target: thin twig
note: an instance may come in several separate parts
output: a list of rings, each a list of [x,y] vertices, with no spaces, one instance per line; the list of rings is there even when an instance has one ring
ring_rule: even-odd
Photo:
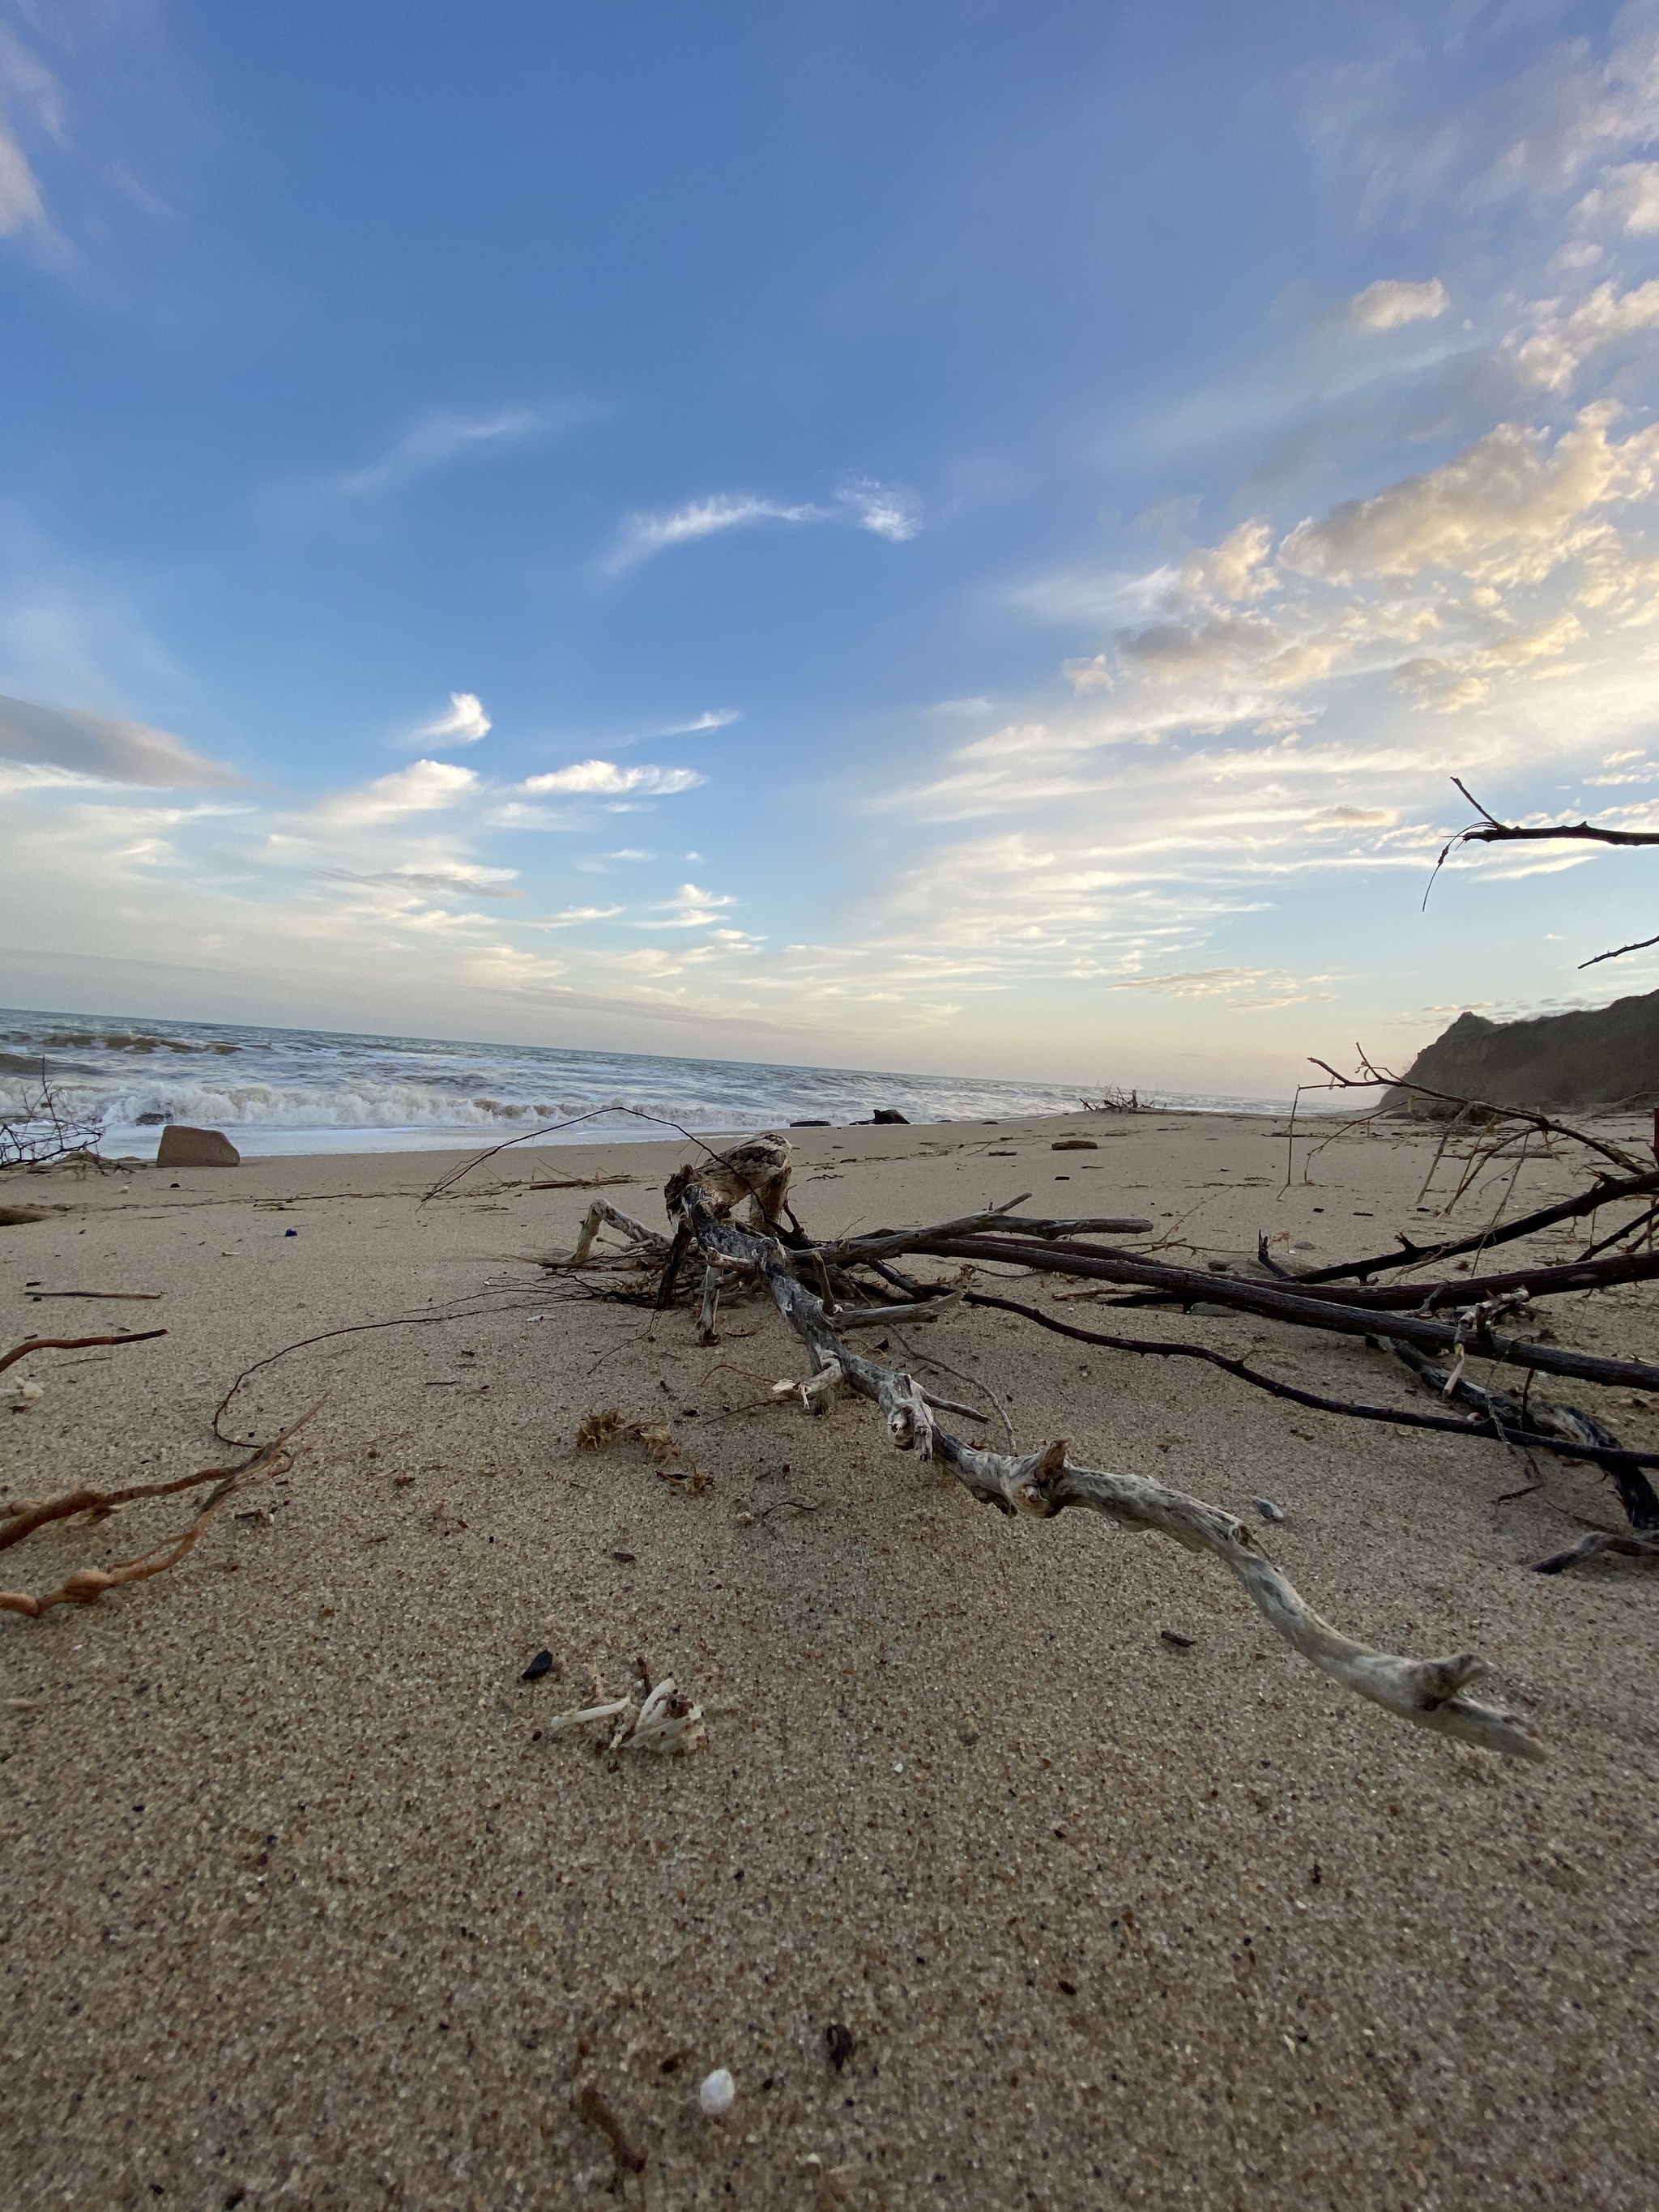
[[[27,1340],[0,1356],[0,1371],[31,1354],[40,1351],[120,1346],[150,1340],[168,1334],[167,1328],[118,1335],[91,1336],[76,1339],[56,1339],[33,1338]]]

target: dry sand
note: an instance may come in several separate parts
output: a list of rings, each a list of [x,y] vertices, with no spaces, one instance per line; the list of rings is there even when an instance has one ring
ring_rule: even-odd
[[[638,1145],[508,1154],[435,1206],[416,1200],[442,1162],[412,1156],[268,1161],[228,1171],[15,1182],[3,1194],[70,1210],[0,1234],[11,1340],[163,1317],[167,1337],[121,1352],[39,1355],[8,1374],[45,1382],[34,1410],[4,1420],[10,1496],[213,1464],[210,1413],[238,1370],[303,1335],[461,1302],[471,1318],[338,1338],[270,1367],[235,1402],[236,1429],[262,1434],[327,1390],[301,1459],[171,1574],[40,1620],[0,1616],[3,2200],[17,2207],[497,2208],[583,2203],[609,2189],[648,2207],[1647,2207],[1659,2197],[1654,2085],[1655,1581],[1626,1562],[1543,1580],[1523,1565],[1608,1512],[1597,1480],[1556,1467],[1534,1492],[1499,1449],[1301,1413],[1198,1367],[1086,1350],[992,1314],[964,1312],[914,1340],[1008,1394],[1023,1446],[1064,1434],[1079,1461],[1151,1473],[1244,1514],[1265,1493],[1289,1515],[1262,1536],[1309,1599],[1352,1634],[1418,1655],[1475,1649],[1552,1747],[1547,1766],[1510,1765],[1411,1729],[1340,1692],[1282,1646],[1218,1565],[1085,1515],[1011,1523],[888,1444],[869,1409],[735,1411],[801,1361],[769,1306],[730,1307],[718,1353],[698,1349],[688,1316],[560,1302],[517,1256],[568,1246],[587,1194],[522,1187],[557,1175],[633,1174],[617,1200],[653,1220],[678,1148]],[[987,1127],[801,1132],[795,1204],[815,1230],[942,1218],[1031,1190],[1031,1211],[1144,1210],[1189,1246],[1237,1251],[1262,1228],[1328,1255],[1382,1247],[1408,1225],[1433,1136],[1333,1142],[1283,1194],[1284,1146],[1270,1121],[1154,1115]],[[690,1757],[613,1761],[543,1725],[601,1681],[620,1692],[637,1654],[702,1700],[708,1742]],[[1244,1319],[1134,1315],[1129,1326],[1259,1353],[1316,1389],[1422,1406],[1379,1353]],[[0,1579],[38,1590],[180,1522],[162,1505],[13,1548]],[[603,1406],[672,1424],[710,1486],[672,1486],[638,1448],[575,1453],[577,1420]],[[1655,1295],[1644,1289],[1556,1310],[1563,1339],[1651,1358]],[[647,2161],[627,2180],[571,2099],[597,2081]],[[155,1306],[25,1302],[25,1284],[162,1292]],[[1583,1392],[1632,1444],[1659,1443],[1654,1409]],[[699,2113],[698,2081],[724,2065],[738,2085],[728,2118]],[[1544,1203],[1567,1179],[1551,1165],[1524,1170],[1518,1201]],[[1070,1127],[1099,1138],[1097,1154],[1050,1152]],[[854,2046],[837,2072],[824,2033],[839,2023]],[[533,1686],[519,1675],[543,1645],[557,1663]]]

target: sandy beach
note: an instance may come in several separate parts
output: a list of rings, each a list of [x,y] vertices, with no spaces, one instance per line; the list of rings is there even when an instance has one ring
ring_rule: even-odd
[[[299,1340],[380,1322],[273,1361],[233,1396],[225,1433],[261,1442],[322,1397],[289,1474],[228,1509],[178,1568],[85,1607],[0,1618],[2,2171],[10,2204],[351,2212],[617,2201],[649,2206],[1389,2208],[1646,2207],[1659,2197],[1652,1855],[1659,1786],[1652,1571],[1620,1560],[1546,1579],[1527,1563],[1620,1514],[1599,1476],[1555,1462],[1537,1483],[1498,1447],[1303,1412],[1195,1365],[1091,1349],[981,1310],[915,1332],[915,1348],[1005,1397],[1024,1449],[1063,1436],[1080,1462],[1152,1475],[1245,1516],[1263,1495],[1285,1512],[1261,1537],[1306,1598],[1348,1633],[1401,1653],[1480,1653],[1489,1696],[1536,1729],[1549,1762],[1513,1765],[1431,1736],[1345,1694],[1288,1650],[1216,1564],[1085,1515],[1010,1522],[890,1444],[867,1406],[754,1405],[803,1361],[769,1303],[731,1303],[710,1350],[689,1315],[579,1298],[536,1257],[568,1250],[598,1177],[617,1204],[661,1226],[661,1184],[685,1148],[651,1142],[506,1152],[423,1206],[453,1154],[279,1158],[231,1170],[11,1177],[7,1202],[63,1210],[2,1231],[7,1339],[165,1327],[146,1345],[33,1355],[4,1376],[44,1390],[5,1423],[0,1501],[234,1463],[210,1421],[238,1374]],[[1152,1113],[964,1126],[799,1130],[793,1205],[814,1233],[951,1218],[1030,1192],[1030,1212],[1143,1212],[1176,1256],[1251,1252],[1260,1231],[1312,1261],[1382,1249],[1414,1229],[1436,1136],[1412,1125],[1298,1147],[1289,1186],[1282,1121]],[[1238,1316],[1133,1312],[1094,1324],[1213,1344],[1316,1390],[1407,1407],[1430,1403],[1381,1352]],[[636,1660],[702,1703],[708,1741],[684,1757],[606,1757],[554,1714],[628,1689]],[[39,1534],[5,1553],[0,1583],[33,1591],[155,1541],[190,1517],[178,1499]],[[1564,1343],[1651,1358],[1656,1296],[1644,1286],[1554,1304]],[[691,1480],[667,1480],[638,1444],[578,1451],[582,1417],[613,1407],[632,1423],[668,1422]],[[1659,1447],[1659,1405],[1561,1385],[1634,1447]],[[593,2083],[645,2163],[631,2174],[572,2100]],[[1546,1204],[1583,1176],[1547,1160],[1521,1169],[1510,1210]],[[699,2111],[698,2082],[727,2067],[738,2096],[723,2119]],[[1044,1283],[1019,1293],[1087,1326],[1097,1310]],[[1572,1225],[1510,1250],[1542,1262],[1583,1249]],[[68,1290],[161,1294],[147,1304],[39,1298]]]

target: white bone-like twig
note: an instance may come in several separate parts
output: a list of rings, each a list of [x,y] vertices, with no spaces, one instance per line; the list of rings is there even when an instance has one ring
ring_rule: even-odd
[[[706,1733],[702,1708],[680,1694],[672,1677],[668,1677],[647,1692],[641,1704],[629,1696],[558,1713],[544,1724],[546,1734],[557,1735],[596,1723],[614,1722],[616,1725],[605,1748],[608,1751],[649,1751],[663,1753],[692,1751],[704,1742]]]
[[[854,1352],[838,1337],[817,1297],[793,1273],[781,1245],[717,1218],[694,1183],[683,1192],[682,1206],[692,1236],[704,1253],[748,1258],[759,1268],[781,1315],[805,1344],[818,1372],[802,1389],[804,1397],[835,1366],[837,1381],[873,1402],[884,1414],[894,1445],[943,1461],[975,1497],[1007,1512],[1050,1517],[1070,1506],[1087,1507],[1131,1528],[1164,1533],[1190,1551],[1210,1553],[1236,1577],[1275,1631],[1310,1662],[1345,1687],[1419,1725],[1504,1755],[1542,1759],[1543,1747],[1515,1717],[1462,1693],[1484,1663],[1470,1654],[1422,1662],[1371,1650],[1343,1635],[1310,1607],[1279,1570],[1261,1553],[1248,1526],[1221,1509],[1145,1478],[1072,1467],[1061,1441],[1024,1457],[975,1450],[935,1424],[925,1395],[909,1376]]]

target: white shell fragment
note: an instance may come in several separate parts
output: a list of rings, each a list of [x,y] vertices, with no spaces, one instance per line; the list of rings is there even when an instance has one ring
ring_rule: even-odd
[[[1264,1497],[1256,1497],[1252,1502],[1257,1512],[1263,1520],[1272,1523],[1283,1522],[1287,1517],[1285,1509]]]
[[[13,1412],[22,1413],[30,1411],[44,1394],[43,1385],[34,1381],[23,1381],[15,1385],[9,1397],[9,1407]]]
[[[698,2102],[702,2113],[712,2118],[720,2118],[730,2112],[735,2101],[736,2087],[732,2075],[726,2068],[720,2068],[708,2075],[699,2086]]]

